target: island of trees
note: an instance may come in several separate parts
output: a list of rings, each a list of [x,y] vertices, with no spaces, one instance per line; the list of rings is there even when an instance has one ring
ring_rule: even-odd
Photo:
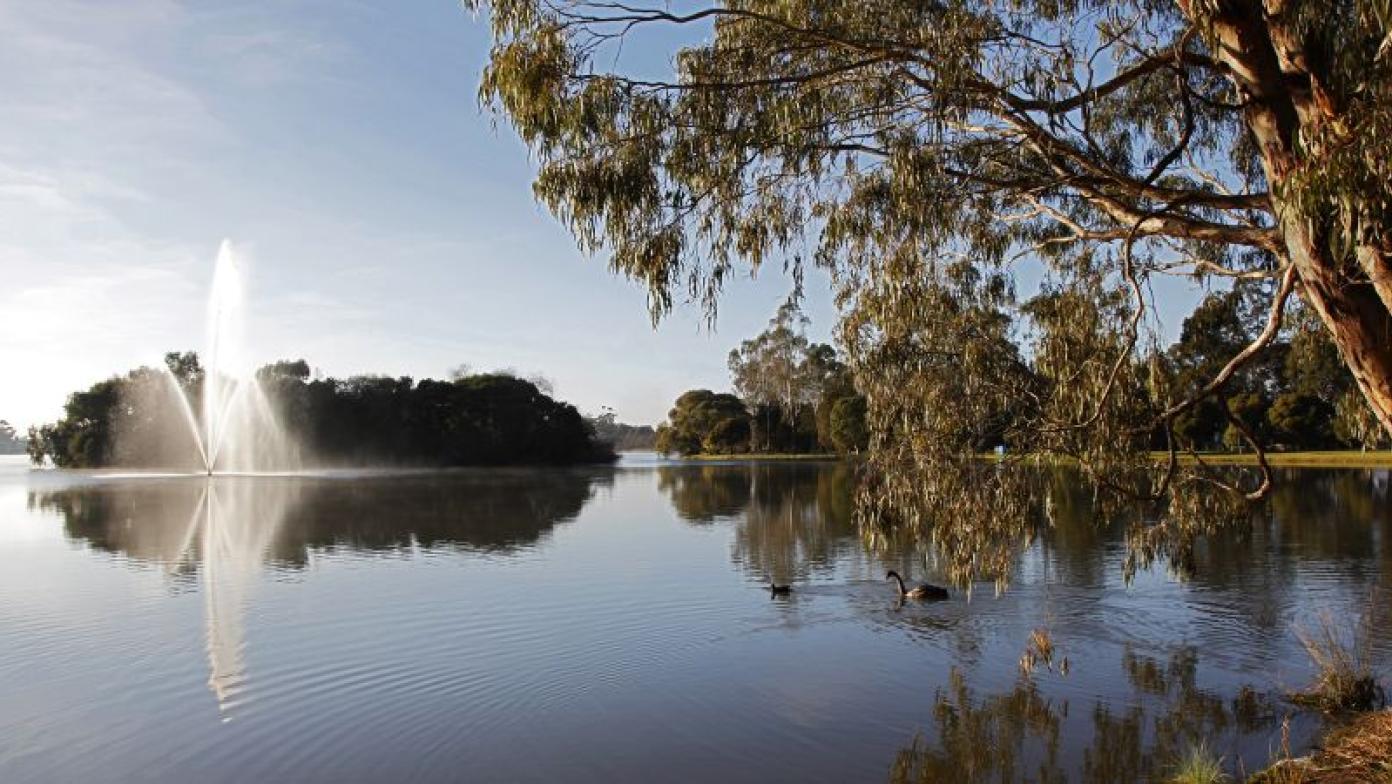
[[[256,373],[281,427],[301,451],[306,463],[322,465],[369,465],[442,466],[529,464],[566,464],[613,461],[615,453],[573,405],[555,400],[532,382],[507,373],[462,374],[450,380],[357,376],[344,379],[311,377],[310,367],[303,359],[269,364]],[[168,353],[165,368],[142,367],[70,395],[60,421],[31,429],[27,452],[36,464],[48,460],[58,467],[170,466],[178,450],[176,434],[186,433],[180,409],[171,403],[169,374],[197,400],[206,375],[195,353]]]

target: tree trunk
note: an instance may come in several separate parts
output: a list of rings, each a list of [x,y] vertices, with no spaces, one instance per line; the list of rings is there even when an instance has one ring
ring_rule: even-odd
[[[1312,242],[1305,227],[1286,226],[1284,231],[1291,260],[1299,273],[1303,298],[1321,317],[1364,396],[1386,432],[1392,435],[1392,315],[1371,284],[1354,282],[1342,275],[1329,263],[1327,254]]]
[[[1330,226],[1309,219],[1277,195],[1299,164],[1297,139],[1316,139],[1321,126],[1337,118],[1339,109],[1321,87],[1327,81],[1312,69],[1298,39],[1285,25],[1283,0],[1267,0],[1265,7],[1259,0],[1234,0],[1211,12],[1192,0],[1177,0],[1181,9],[1195,22],[1212,30],[1216,57],[1228,67],[1230,76],[1246,100],[1245,119],[1260,152],[1286,248],[1284,261],[1295,266],[1305,301],[1319,314],[1363,394],[1385,431],[1392,436],[1392,305],[1387,258],[1374,249],[1360,248],[1358,263],[1340,264],[1332,250]],[[1320,151],[1311,148],[1305,155],[1318,156]]]

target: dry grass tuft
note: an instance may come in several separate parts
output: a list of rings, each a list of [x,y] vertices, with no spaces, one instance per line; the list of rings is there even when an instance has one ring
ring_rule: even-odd
[[[1346,632],[1329,612],[1320,615],[1317,627],[1313,630],[1297,628],[1295,633],[1318,670],[1315,681],[1303,691],[1289,695],[1293,702],[1328,712],[1371,710],[1381,702],[1383,695],[1372,670],[1370,614],[1366,613],[1355,629]]]
[[[1051,671],[1055,670],[1055,655],[1057,651],[1049,631],[1044,628],[1037,628],[1032,631],[1026,648],[1019,661],[1019,667],[1022,674],[1027,677],[1031,675],[1037,666],[1042,664]],[[1060,675],[1067,675],[1069,668],[1068,660],[1065,656],[1058,664],[1058,671]]]

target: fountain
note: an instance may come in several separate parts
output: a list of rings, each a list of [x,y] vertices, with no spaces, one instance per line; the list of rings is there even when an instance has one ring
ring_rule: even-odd
[[[230,241],[224,239],[218,251],[207,309],[204,352],[200,356],[203,366],[201,390],[181,383],[171,370],[167,372],[185,423],[197,450],[200,471],[208,475],[216,473],[253,473],[296,470],[301,466],[297,448],[276,419],[275,413],[246,353],[243,316],[244,296],[241,260]]]

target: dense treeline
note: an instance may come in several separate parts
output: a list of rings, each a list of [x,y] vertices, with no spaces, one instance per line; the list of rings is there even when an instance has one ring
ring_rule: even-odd
[[[670,454],[821,453],[853,453],[864,449],[868,442],[865,400],[854,389],[849,371],[830,345],[810,343],[804,333],[807,320],[792,301],[781,307],[766,330],[730,353],[729,365],[736,394],[691,389],[679,397],[669,413],[667,422],[657,428],[655,445],[658,450]]]
[[[1308,308],[1299,307],[1288,320],[1285,331],[1258,360],[1241,367],[1219,394],[1205,399],[1175,420],[1175,435],[1185,446],[1200,450],[1241,449],[1246,441],[1228,414],[1242,422],[1256,440],[1277,449],[1329,449],[1386,445],[1386,436],[1361,397],[1352,376],[1328,334]],[[1253,312],[1262,306],[1241,289],[1207,296],[1184,323],[1181,338],[1164,354],[1168,373],[1182,389],[1196,390],[1217,374],[1231,356],[1255,339]]]
[[[805,319],[792,303],[781,308],[766,330],[729,355],[734,394],[692,389],[679,397],[656,436],[658,450],[683,455],[706,454],[856,452],[868,446],[867,400],[855,390],[850,373],[831,346],[809,343],[803,335]],[[1306,308],[1297,308],[1262,357],[1237,369],[1219,391],[1176,418],[1172,434],[1181,449],[1200,451],[1244,450],[1250,437],[1277,450],[1334,449],[1385,446],[1386,436],[1363,401],[1351,375],[1326,331]],[[1193,393],[1217,376],[1229,359],[1256,338],[1253,312],[1262,306],[1241,289],[1208,294],[1184,322],[1179,340],[1153,357],[1149,375]],[[1054,376],[1051,355],[1025,357],[1005,332],[982,329],[978,341],[999,341],[1026,389],[1009,402],[980,400],[973,405],[995,408],[971,419],[972,432],[963,435],[976,451],[1031,448],[1011,437],[1014,421],[1029,417],[1031,401],[1043,399],[1064,382]],[[1071,318],[1068,299],[1048,291],[1030,303],[1036,319]],[[1150,437],[1150,448],[1165,449],[1164,434],[1158,431]],[[945,364],[938,372],[951,375],[953,368]]]
[[[527,464],[565,464],[613,460],[613,450],[595,438],[592,428],[572,405],[552,399],[532,382],[504,373],[473,374],[447,381],[376,376],[313,379],[304,360],[271,364],[256,372],[276,420],[301,453],[303,462],[315,464],[389,464],[432,466]],[[190,438],[166,371],[146,367],[103,381],[70,396],[63,420],[31,430],[29,454],[36,463],[46,458],[59,467],[166,466],[187,462]],[[169,372],[197,403],[206,376],[194,353],[172,353],[165,357]]]

